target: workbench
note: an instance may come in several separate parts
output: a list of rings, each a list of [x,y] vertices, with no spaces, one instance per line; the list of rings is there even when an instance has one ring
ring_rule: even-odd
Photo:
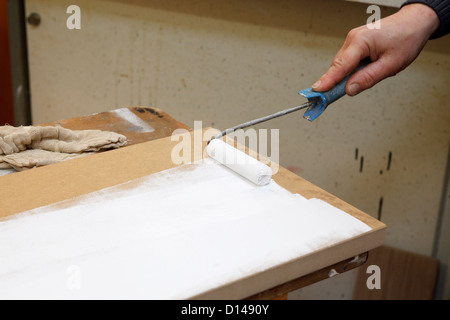
[[[298,289],[339,274],[347,272],[364,264],[368,257],[368,251],[382,244],[384,239],[385,225],[332,195],[281,167],[279,171],[273,178],[281,186],[289,186],[289,191],[301,194],[307,198],[315,197],[321,199],[350,214],[372,227],[374,231],[368,237],[352,245],[352,256],[347,256],[341,245],[336,246],[335,251],[340,252],[336,256],[341,258],[330,265],[317,265],[311,262],[309,267],[310,272],[285,282],[281,282],[247,298],[248,299],[287,299],[288,293]],[[77,130],[95,129],[111,131],[125,135],[128,140],[128,146],[124,148],[146,142],[170,137],[175,129],[183,129],[190,130],[189,126],[178,121],[159,109],[147,107],[130,107],[86,116],[52,122],[42,125],[59,125],[68,129]],[[212,293],[212,295],[198,298],[220,298],[220,292]],[[284,272],[282,267],[278,272]]]

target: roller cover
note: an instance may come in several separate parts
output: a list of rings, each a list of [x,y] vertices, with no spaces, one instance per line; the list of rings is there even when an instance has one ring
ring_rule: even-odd
[[[207,145],[207,152],[210,157],[257,185],[261,186],[269,184],[272,176],[272,172],[271,168],[259,161],[219,139],[214,139]]]

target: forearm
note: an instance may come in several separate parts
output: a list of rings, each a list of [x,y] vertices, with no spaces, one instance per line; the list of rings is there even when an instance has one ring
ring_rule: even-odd
[[[435,32],[431,35],[431,39],[438,38],[449,33],[450,31],[450,0],[407,0],[402,6],[402,8],[412,4],[421,4],[426,6],[430,8],[434,11],[437,16],[439,21],[439,25]]]
[[[436,33],[440,26],[440,22],[436,12],[430,7],[424,4],[420,3],[410,3],[410,4],[403,6],[400,11],[396,14],[397,24],[404,29],[409,28],[411,32],[415,33],[422,38],[425,42],[432,37]],[[407,30],[402,31],[407,35]]]

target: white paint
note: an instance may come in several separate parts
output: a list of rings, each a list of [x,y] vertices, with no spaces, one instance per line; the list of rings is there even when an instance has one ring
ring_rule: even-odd
[[[272,172],[271,168],[246,154],[243,152],[218,139],[214,139],[207,145],[207,152],[209,156],[257,185],[261,186],[269,184],[272,176]]]
[[[349,263],[349,264],[359,262],[360,260],[360,259],[359,255],[355,256]]]
[[[115,113],[124,120],[128,122],[134,126],[136,130],[134,131],[145,132],[153,132],[155,131],[153,127],[141,119],[133,113],[130,109],[126,108],[120,108],[122,109],[118,109],[114,110]]]
[[[331,269],[328,274],[328,277],[331,278],[337,275],[339,275],[339,271],[338,273],[335,269]]]
[[[260,188],[209,158],[202,164],[186,165],[93,193],[83,197],[26,212],[0,222],[0,299],[184,299],[247,276],[257,273],[371,230],[368,226],[351,216],[320,200],[307,200],[300,195],[292,194],[274,182]],[[66,272],[72,266],[76,266],[76,274]]]

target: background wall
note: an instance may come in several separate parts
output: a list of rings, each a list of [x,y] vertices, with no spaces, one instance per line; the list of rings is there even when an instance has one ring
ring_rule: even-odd
[[[327,69],[350,29],[365,23],[368,17],[365,3],[330,0],[315,1],[305,0],[190,0],[145,0],[75,1],[26,0],[26,15],[36,12],[40,14],[42,22],[39,26],[27,26],[33,123],[38,124],[117,108],[140,105],[158,107],[191,127],[195,120],[202,120],[204,125],[222,129],[305,102],[296,92],[312,85]],[[322,117],[310,124],[297,113],[274,120],[259,127],[280,129],[280,164],[387,224],[387,245],[430,256],[434,247],[450,139],[450,114],[448,88],[450,77],[450,38],[446,37],[429,43],[417,61],[402,73],[353,98],[345,97],[331,106]],[[292,294],[291,298],[351,298],[355,272],[333,278]],[[67,7],[72,4],[80,6],[82,15],[81,30],[66,29]],[[382,16],[394,13],[394,8],[382,7]]]
[[[358,2],[362,3],[366,3],[370,5],[372,4],[388,6],[399,8],[406,0],[345,0],[347,1]]]

